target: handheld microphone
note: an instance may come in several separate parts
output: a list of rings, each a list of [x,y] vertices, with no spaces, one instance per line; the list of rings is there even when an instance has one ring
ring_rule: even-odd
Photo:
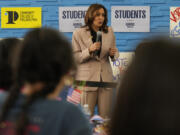
[[[96,42],[101,42],[102,37],[102,33],[103,32],[99,31],[98,30],[96,38]],[[95,56],[98,55],[99,50],[96,50],[94,53]]]
[[[97,32],[96,42],[101,42],[102,34],[102,32],[100,31]]]

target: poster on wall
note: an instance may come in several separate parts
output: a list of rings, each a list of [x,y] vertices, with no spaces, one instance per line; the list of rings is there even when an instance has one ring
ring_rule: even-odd
[[[42,8],[40,7],[2,7],[1,10],[1,28],[40,28],[42,24],[41,20],[42,14]]]
[[[180,37],[180,7],[170,7],[170,37]]]
[[[150,32],[150,7],[148,6],[112,6],[111,9],[111,24],[114,30],[114,32]]]
[[[63,32],[72,32],[77,28],[79,28],[84,25],[84,19],[86,12],[88,8],[89,7],[59,7],[59,30]]]
[[[131,61],[134,56],[134,52],[119,52],[119,58],[115,60],[117,61],[112,62],[110,59],[111,62],[110,62],[112,69],[113,73],[113,77],[114,81],[120,80],[122,77],[124,73]]]

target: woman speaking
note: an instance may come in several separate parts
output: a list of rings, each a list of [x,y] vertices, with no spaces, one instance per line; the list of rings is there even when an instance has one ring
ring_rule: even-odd
[[[105,7],[103,5],[99,4],[92,4],[88,9],[85,16],[85,24],[82,28],[76,29],[73,33],[72,40],[73,52],[76,60],[78,64],[78,69],[76,77],[76,80],[94,81],[101,82],[111,82],[113,81],[111,65],[110,66],[109,58],[109,56],[113,62],[118,56],[118,53],[115,42],[115,37],[112,28],[107,26],[107,11]],[[108,117],[109,119],[110,114],[110,110],[112,98],[112,93],[113,93],[112,89],[108,88],[94,87],[86,87],[83,93],[82,104],[88,104],[91,112],[91,117],[94,113],[94,109],[96,104],[98,105],[98,111],[100,115],[104,118]]]

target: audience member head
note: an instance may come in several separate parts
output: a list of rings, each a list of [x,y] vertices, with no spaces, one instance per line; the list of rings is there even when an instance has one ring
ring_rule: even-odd
[[[99,4],[93,4],[91,5],[90,5],[86,13],[85,18],[85,26],[88,26],[91,30],[92,28],[92,26],[96,17],[100,15],[100,13],[99,13],[102,8],[104,11],[104,20],[102,24],[99,24],[101,26],[101,30],[107,33],[108,31],[107,23],[108,21],[107,14],[107,10],[103,5]],[[101,23],[99,22],[98,22],[97,23]],[[97,24],[95,24],[97,25],[99,25]]]
[[[72,50],[70,44],[64,36],[57,31],[53,29],[49,28],[42,28],[38,29],[35,29],[29,32],[25,35],[19,55],[17,60],[16,75],[15,73],[16,81],[15,86],[13,87],[7,100],[3,108],[2,113],[0,118],[0,122],[4,121],[13,104],[17,99],[20,92],[24,93],[27,97],[26,101],[22,106],[22,111],[17,120],[17,131],[16,131],[18,135],[22,135],[24,133],[25,127],[28,123],[28,115],[27,113],[29,106],[39,98],[46,98],[55,99],[64,85],[66,76],[69,76],[69,72],[75,67],[74,60],[72,53]]]
[[[16,38],[7,38],[0,40],[0,89],[5,90],[7,91],[12,85],[13,81],[12,64],[12,59],[14,56],[15,51],[20,43],[20,40]]]
[[[179,122],[180,120],[179,113],[180,115],[180,106],[179,108],[180,100],[179,96],[180,94],[180,63],[178,59],[180,58],[180,41],[173,41],[173,39],[161,38],[156,38],[158,39],[147,40],[139,44],[135,51],[135,56],[132,62],[128,68],[118,90],[118,94],[116,103],[112,119],[111,128],[111,135],[152,135],[156,134],[161,135],[180,134]]]

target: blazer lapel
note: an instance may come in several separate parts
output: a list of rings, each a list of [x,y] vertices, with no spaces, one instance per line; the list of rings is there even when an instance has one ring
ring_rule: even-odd
[[[85,41],[84,40],[85,44],[89,48],[91,44],[93,44],[93,42],[92,42],[92,37],[91,34],[89,30],[88,31],[85,29],[85,32],[83,36],[85,37],[84,39],[85,39]],[[86,36],[86,37],[85,37]]]
[[[100,58],[102,58],[104,56],[105,50],[104,50],[106,46],[105,45],[106,35],[108,35],[103,32],[102,33],[102,38],[101,49]]]

